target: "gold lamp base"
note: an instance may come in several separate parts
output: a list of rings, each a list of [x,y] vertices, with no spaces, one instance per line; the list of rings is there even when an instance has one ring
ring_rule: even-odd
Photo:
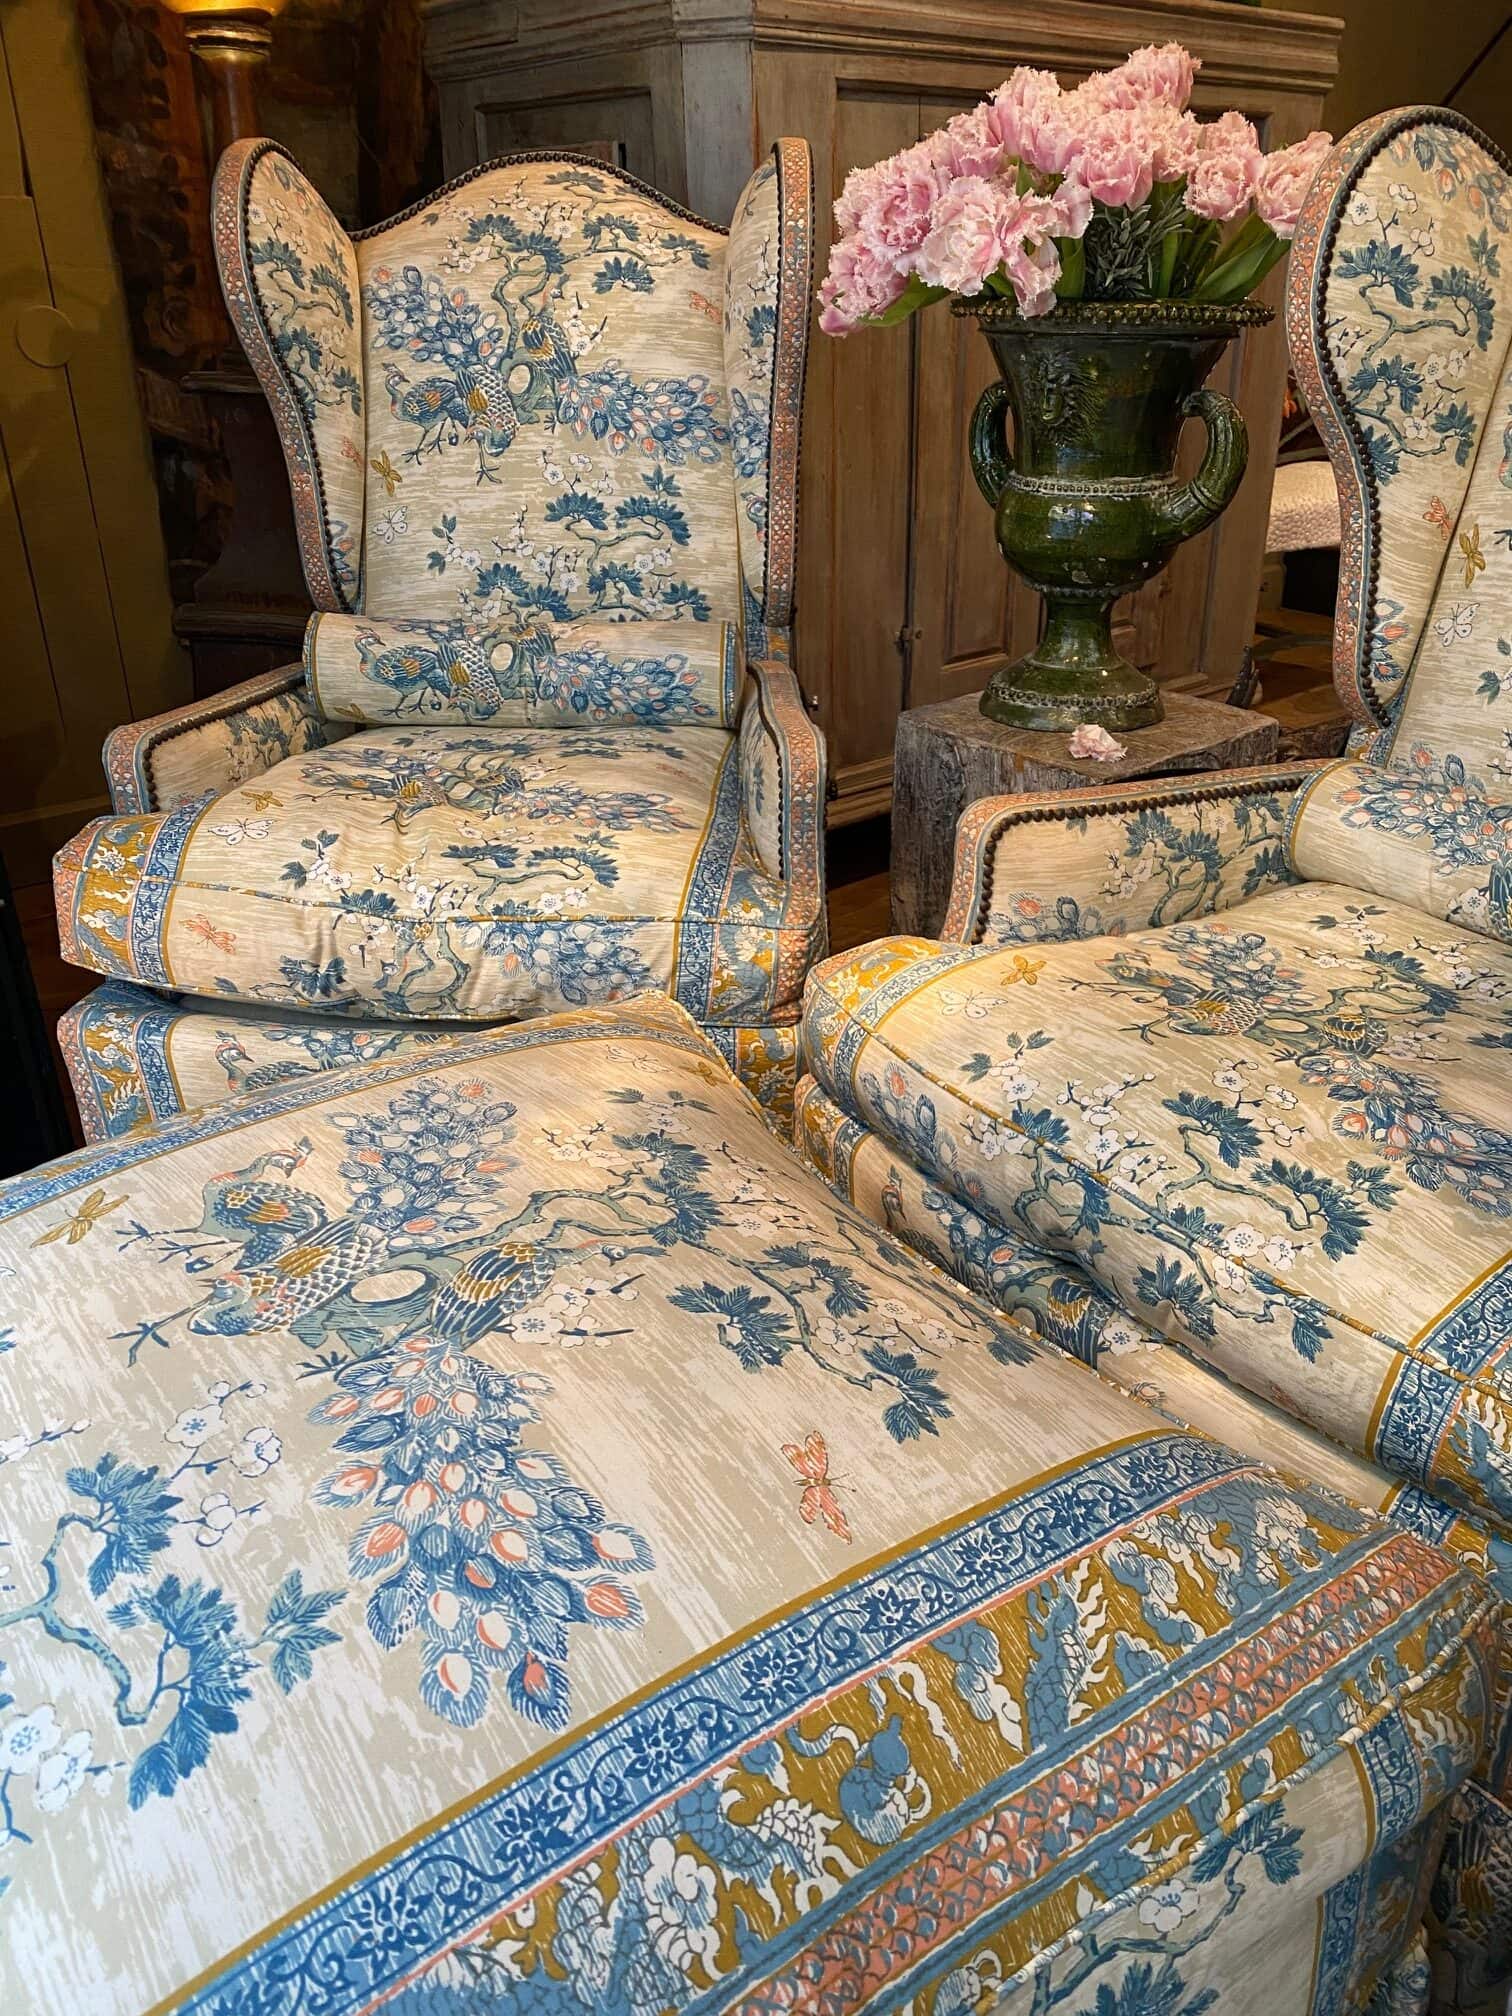
[[[204,85],[203,99],[210,121],[209,143],[212,166],[229,143],[258,133],[255,81],[257,71],[267,62],[271,48],[272,24],[286,0],[251,0],[251,4],[225,4],[225,0],[163,0],[164,7],[183,18],[186,41],[203,68]]]

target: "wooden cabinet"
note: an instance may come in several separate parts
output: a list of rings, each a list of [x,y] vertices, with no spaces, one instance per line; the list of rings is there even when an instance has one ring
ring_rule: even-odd
[[[1147,42],[1179,39],[1202,58],[1196,109],[1236,105],[1257,122],[1267,146],[1285,145],[1313,128],[1336,69],[1340,23],[1327,17],[1237,6],[1221,0],[823,0],[426,0],[427,60],[439,87],[447,173],[515,148],[566,145],[618,163],[710,218],[725,221],[750,167],[780,134],[802,134],[813,147],[820,202],[819,272],[828,256],[829,205],[849,170],[909,144],[986,95],[1016,63],[1054,68],[1069,82]],[[992,365],[978,333],[938,308],[897,329],[813,341],[803,449],[796,661],[803,693],[831,739],[833,821],[865,817],[889,804],[894,724],[900,709],[975,691],[1034,639],[1038,601],[1003,565],[965,457],[966,420]],[[1239,401],[1251,428],[1251,468],[1231,509],[1121,612],[1120,648],[1177,690],[1223,695],[1231,685],[1253,626],[1285,365],[1279,322],[1238,342],[1212,380]],[[1264,290],[1279,304],[1281,273]]]

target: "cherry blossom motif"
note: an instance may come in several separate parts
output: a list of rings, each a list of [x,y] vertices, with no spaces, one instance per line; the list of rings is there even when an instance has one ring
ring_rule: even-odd
[[[269,1426],[264,1425],[249,1430],[244,1434],[240,1451],[236,1459],[237,1467],[243,1476],[250,1478],[262,1475],[281,1460],[282,1448],[280,1439]]]
[[[88,1731],[79,1730],[41,1760],[37,1767],[34,1784],[36,1806],[43,1812],[54,1813],[62,1810],[82,1787],[89,1774],[93,1753],[93,1740]]]
[[[201,1501],[199,1511],[199,1524],[195,1534],[197,1544],[206,1548],[217,1546],[234,1527],[238,1513],[227,1492],[219,1491],[207,1495]]]
[[[0,1730],[0,1775],[33,1776],[57,1742],[59,1734],[54,1709],[44,1702],[29,1712],[14,1715]]]
[[[1200,1907],[1200,1897],[1193,1889],[1189,1889],[1179,1878],[1173,1878],[1153,1886],[1140,1900],[1138,1915],[1141,1923],[1151,1927],[1163,1937],[1178,1931],[1184,1921],[1194,1915]]]
[[[184,1410],[177,1418],[173,1426],[165,1431],[165,1439],[192,1451],[214,1438],[224,1425],[221,1405],[217,1399],[211,1398],[202,1405]]]

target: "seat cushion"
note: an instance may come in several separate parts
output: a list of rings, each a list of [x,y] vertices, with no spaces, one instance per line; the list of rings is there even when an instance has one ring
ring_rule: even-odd
[[[199,994],[395,1019],[500,1019],[664,988],[702,1020],[733,1024],[793,1018],[797,1003],[779,1000],[779,943],[791,929],[808,945],[819,925],[786,926],[790,891],[762,870],[741,824],[735,738],[719,729],[505,730],[388,726],[292,757],[220,797],[160,813],[97,820],[60,854],[55,879],[64,956],[101,973]]]
[[[1406,1969],[1454,1795],[1491,1737],[1495,1605],[1481,1583],[1417,1538],[1170,1424],[974,1301],[844,1206],[782,1149],[679,1009],[655,997],[628,1009],[585,1011],[279,1087],[75,1156],[0,1189],[0,1263],[6,1271],[4,1662],[5,1908],[0,2007],[135,2016],[149,2008],[367,2010],[804,2008],[1046,2006],[1290,2012],[1361,2007],[1371,1986]]]
[[[994,950],[889,940],[816,968],[806,999],[804,1043],[808,1066],[836,1103],[959,1197],[979,1201],[1029,1245],[1072,1253],[1124,1306],[1387,1470],[1512,1530],[1512,1268],[1512,1081],[1500,1064],[1512,1035],[1512,950],[1405,907],[1327,884],[1282,888],[1217,918],[1115,938]]]
[[[898,1154],[893,1144],[845,1114],[811,1078],[798,1086],[795,1138],[804,1159],[840,1196],[976,1293],[1163,1414],[1278,1468],[1391,1517],[1471,1566],[1512,1607],[1512,1540],[1489,1522],[1453,1507],[1326,1436],[1270,1400],[1233,1384],[1206,1359],[1115,1303],[1075,1260],[1029,1248],[980,1204],[963,1201]],[[1493,1765],[1499,1774],[1512,1765],[1511,1757]]]
[[[455,1025],[377,1022],[166,994],[111,980],[71,1007],[59,1022],[58,1039],[73,1088],[86,1141],[97,1141],[246,1092],[259,1094],[295,1079],[359,1063],[436,1049],[469,1033]]]
[[[108,981],[70,1008],[59,1022],[58,1039],[73,1088],[85,1141],[98,1142],[194,1109],[356,1063],[436,1050],[471,1034],[468,1025],[387,1021],[255,1006],[242,1002],[166,994],[124,982]],[[791,1125],[798,1031],[796,1024],[701,1025],[706,1036],[775,1123],[786,1131]]]

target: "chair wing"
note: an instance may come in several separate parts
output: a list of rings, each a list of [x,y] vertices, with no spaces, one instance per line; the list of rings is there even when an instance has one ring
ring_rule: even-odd
[[[319,610],[405,618],[503,621],[533,650],[541,634],[580,617],[730,623],[747,628],[750,655],[784,651],[792,607],[798,438],[811,290],[813,182],[805,143],[781,140],[742,193],[732,235],[691,215],[628,175],[582,156],[524,153],[490,162],[381,226],[349,237],[283,149],[260,139],[227,150],[215,183],[218,257],[234,322],[270,398],[287,457],[307,578]]]
[[[1342,506],[1341,574],[1335,640],[1335,681],[1359,720],[1381,730],[1396,721],[1408,677],[1426,687],[1432,655],[1465,646],[1484,602],[1493,526],[1512,517],[1508,457],[1506,380],[1512,328],[1512,265],[1498,258],[1499,241],[1512,226],[1512,194],[1506,157],[1451,110],[1415,106],[1359,124],[1329,155],[1313,184],[1296,234],[1289,277],[1288,332],[1298,376],[1334,464]],[[1439,667],[1461,689],[1475,682]]]
[[[798,450],[812,289],[814,195],[812,165],[806,141],[783,138],[749,180],[737,204],[729,240],[724,283],[725,350],[749,651],[752,658],[783,650],[792,617],[795,569]]]
[[[322,198],[283,149],[265,138],[236,142],[220,157],[213,186],[213,223],[218,267],[232,323],[270,402],[287,461],[304,572],[317,609],[345,612],[360,607],[366,442],[358,268],[353,243]]]

